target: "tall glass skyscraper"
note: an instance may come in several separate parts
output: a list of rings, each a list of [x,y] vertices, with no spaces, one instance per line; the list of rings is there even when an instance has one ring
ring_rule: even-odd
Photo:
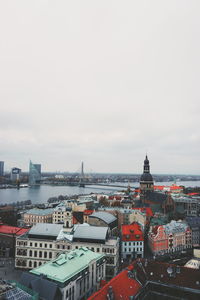
[[[4,161],[0,161],[0,177],[3,176],[4,176]]]
[[[41,179],[41,164],[33,164],[30,160],[29,169],[29,184],[31,185],[35,185],[40,183]]]

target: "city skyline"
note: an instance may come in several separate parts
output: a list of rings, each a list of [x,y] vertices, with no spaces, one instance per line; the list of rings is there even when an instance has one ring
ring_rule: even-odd
[[[1,66],[0,75],[1,84],[0,93],[0,137],[1,143],[0,160],[5,162],[4,171],[16,166],[27,172],[30,158],[33,162],[41,163],[43,172],[56,170],[74,172],[80,168],[81,161],[85,161],[85,168],[95,173],[141,173],[146,151],[150,161],[152,174],[199,174],[200,160],[198,150],[200,145],[199,120],[200,108],[198,82],[200,75],[200,43],[198,38],[200,25],[199,13],[200,3],[196,1],[154,1],[141,3],[136,1],[100,1],[54,2],[41,0],[33,3],[9,1],[0,3],[0,23],[3,30],[1,39],[0,62]]]

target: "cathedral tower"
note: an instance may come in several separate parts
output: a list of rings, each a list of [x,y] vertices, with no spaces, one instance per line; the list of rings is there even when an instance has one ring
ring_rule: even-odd
[[[154,189],[154,184],[152,175],[150,173],[150,168],[149,161],[147,155],[146,156],[146,157],[144,161],[143,174],[141,175],[140,182],[140,188],[141,192],[149,191],[153,191]]]

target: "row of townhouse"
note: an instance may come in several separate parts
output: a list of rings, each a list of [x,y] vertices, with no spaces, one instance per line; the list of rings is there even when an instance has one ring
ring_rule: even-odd
[[[172,220],[171,222],[165,225],[162,225],[153,227],[149,233],[148,238],[148,243],[151,250],[154,255],[160,255],[188,250],[192,248],[192,232],[190,228],[186,222],[180,221],[176,221]]]

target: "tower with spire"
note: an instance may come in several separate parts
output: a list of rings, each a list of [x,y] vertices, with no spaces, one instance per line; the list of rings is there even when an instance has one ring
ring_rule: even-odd
[[[140,178],[140,188],[141,192],[149,191],[153,191],[154,189],[154,185],[153,178],[150,172],[150,167],[149,162],[147,154],[144,161],[143,173]]]

